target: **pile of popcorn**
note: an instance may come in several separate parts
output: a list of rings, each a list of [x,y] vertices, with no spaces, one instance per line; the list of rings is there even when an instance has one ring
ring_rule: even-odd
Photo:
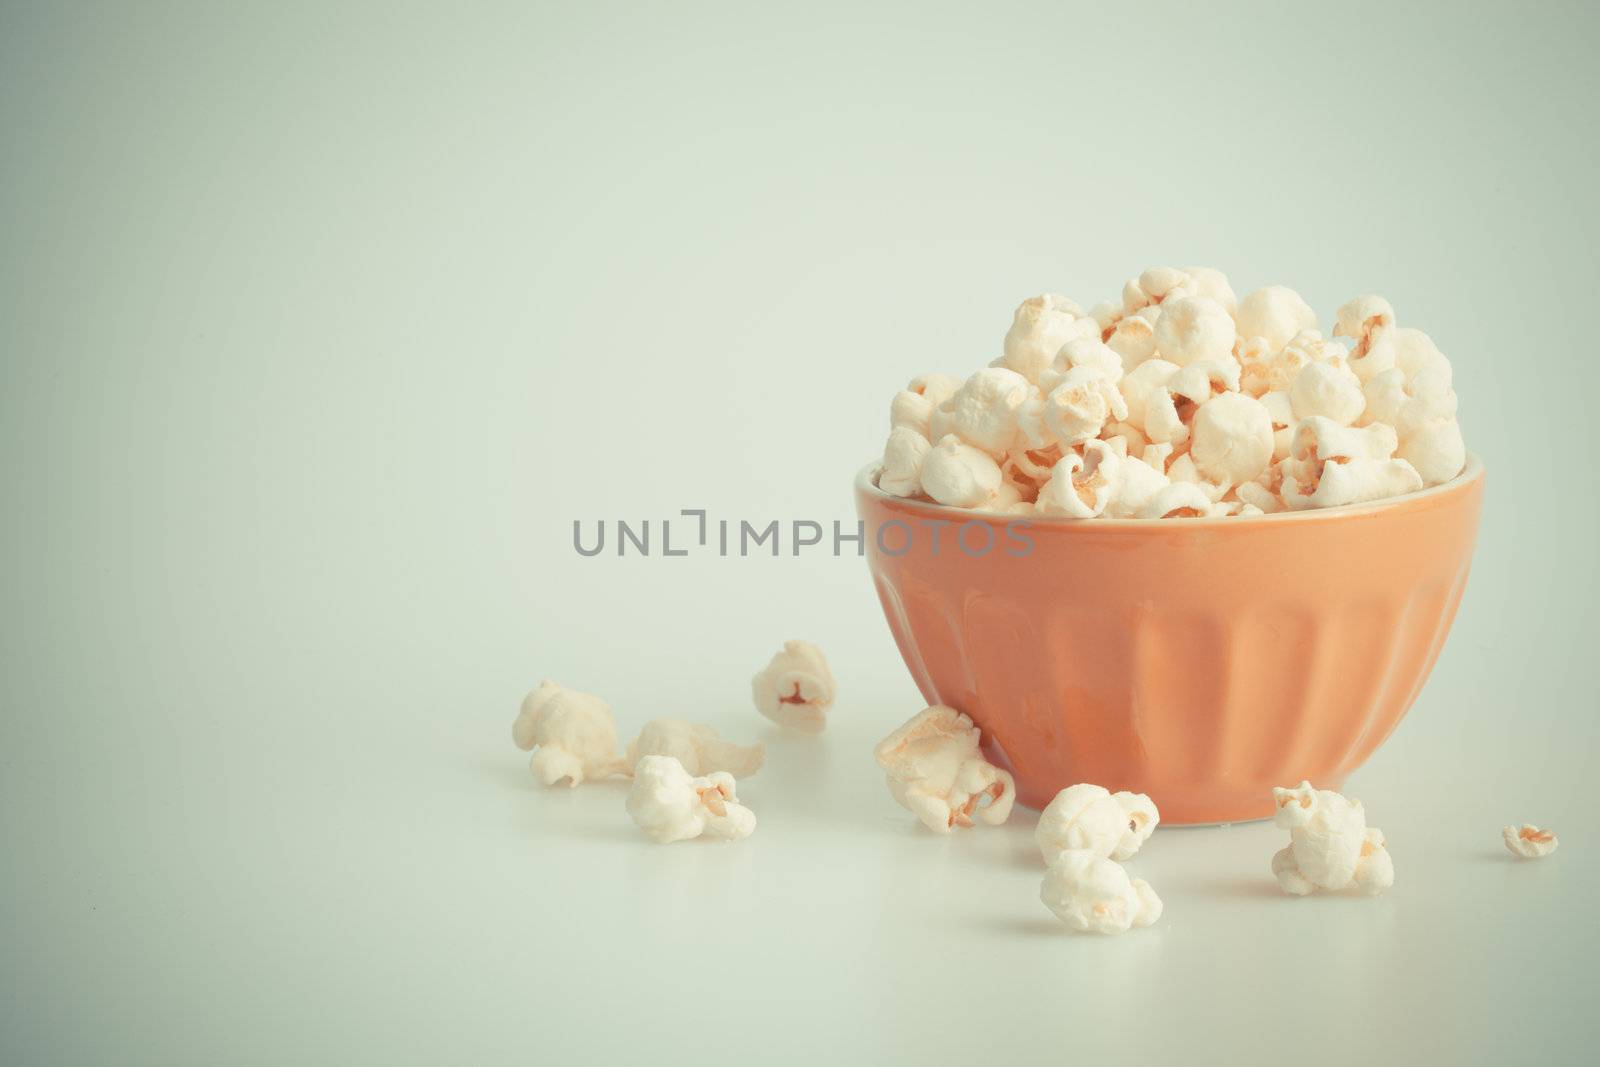
[[[754,775],[764,763],[765,746],[729,742],[708,726],[668,718],[649,721],[620,755],[614,714],[602,699],[546,681],[526,697],[511,730],[517,747],[533,751],[530,768],[542,785],[571,784],[620,775],[632,779],[624,809],[643,834],[662,844],[704,837],[735,842],[756,829],[756,815],[738,799],[737,780]],[[1033,836],[1045,866],[1039,898],[1064,924],[1079,932],[1118,934],[1159,921],[1164,903],[1147,881],[1129,876],[1123,866],[1150,839],[1161,819],[1151,797],[1082,783],[1061,790],[1040,814]],[[981,731],[966,714],[942,704],[921,711],[879,743],[874,752],[892,798],[931,830],[945,835],[961,827],[1004,824],[1017,798],[1012,775],[984,758]],[[1274,789],[1275,825],[1290,832],[1290,844],[1271,857],[1270,868],[1282,891],[1294,895],[1347,891],[1375,897],[1394,884],[1394,868],[1382,830],[1368,826],[1362,803],[1304,782],[1292,789]],[[790,640],[751,681],[755,709],[786,730],[814,736],[824,731],[837,687],[824,655],[816,645]],[[1506,849],[1524,860],[1548,857],[1560,844],[1553,831],[1527,824],[1503,828]]]
[[[1376,295],[1359,296],[1337,309],[1332,339],[1323,337],[1315,313],[1293,289],[1272,285],[1237,299],[1226,277],[1216,269],[1156,267],[1125,283],[1121,299],[1085,310],[1055,293],[1033,297],[1018,306],[998,359],[963,382],[936,373],[918,377],[894,397],[878,486],[889,494],[988,512],[1043,517],[1145,519],[1251,515],[1357,503],[1395,496],[1452,480],[1466,463],[1450,363],[1424,332],[1398,325],[1390,302]]]

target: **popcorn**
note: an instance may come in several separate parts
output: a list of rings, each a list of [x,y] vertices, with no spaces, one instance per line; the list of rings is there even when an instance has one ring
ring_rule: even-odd
[[[962,383],[958,380],[947,375],[936,373],[917,376],[907,385],[907,391],[924,397],[932,407],[937,407],[959,390]]]
[[[626,810],[637,826],[658,843],[670,843],[706,835],[733,840],[745,838],[753,832],[756,822],[753,812],[737,803],[736,784],[732,775],[717,771],[704,777],[692,776],[678,760],[668,755],[645,755],[634,770],[634,780],[626,801]]]
[[[789,640],[772,658],[768,665],[752,679],[753,699],[758,711],[781,726],[807,733],[819,733],[825,728],[827,711],[833,705],[836,689],[835,682],[822,651],[816,645],[800,640]]]
[[[952,396],[960,387],[961,383],[943,374],[930,374],[916,377],[892,399],[890,407],[891,435],[896,428],[905,427],[914,431],[925,440],[931,439],[931,421],[934,410]],[[913,491],[901,495],[912,495]]]
[[[1271,351],[1263,339],[1254,338],[1238,346],[1238,357],[1242,365],[1241,391],[1258,398],[1268,392],[1279,391],[1288,392],[1299,373],[1315,359],[1309,347],[1292,342],[1281,350]]]
[[[1130,879],[1120,864],[1086,849],[1068,849],[1048,868],[1041,883],[1040,896],[1042,902],[1062,921],[1077,931],[1119,935],[1134,926],[1148,926],[1159,920],[1163,910],[1162,901],[1143,879]]]
[[[924,395],[907,390],[902,390],[892,399],[890,409],[890,421],[891,431],[901,428],[909,429],[926,440],[931,432],[931,418],[935,406]]]
[[[1104,441],[1092,440],[1085,444],[1083,453],[1069,452],[1058,462],[1049,481],[1040,489],[1036,503],[1038,513],[1076,518],[1091,518],[1104,513],[1115,493],[1123,460]]]
[[[1120,356],[1125,370],[1131,370],[1152,357],[1155,351],[1154,319],[1156,315],[1135,314],[1122,318],[1104,338],[1104,343]]]
[[[1280,351],[1302,330],[1314,330],[1318,327],[1315,313],[1294,290],[1281,286],[1269,286],[1249,294],[1240,301],[1237,312],[1237,334],[1241,339],[1262,338],[1273,352]]]
[[[742,746],[722,739],[713,727],[670,718],[660,718],[647,723],[636,738],[628,745],[626,760],[633,767],[645,756],[671,756],[691,775],[698,775],[723,772],[738,778],[750,777],[760,769],[764,761],[764,746],[759,743],[749,746]]]
[[[617,755],[618,741],[614,717],[606,702],[590,694],[565,688],[547,679],[525,697],[511,731],[516,745],[524,751],[537,749],[530,761],[531,772],[543,785],[553,785],[565,779],[572,788],[587,780],[625,773],[630,765]]]
[[[1006,513],[1013,507],[1019,504],[1031,502],[1025,500],[1022,489],[1015,483],[1008,481],[1002,481],[1001,485],[990,498],[981,506],[982,510],[995,512]]]
[[[1035,832],[1035,839],[1046,865],[1054,864],[1066,850],[1085,849],[1099,856],[1124,861],[1134,855],[1153,832],[1159,822],[1158,810],[1148,796],[1124,791],[1113,794],[1101,786],[1083,783],[1061,790],[1041,814]]]
[[[1205,518],[1213,513],[1213,500],[1198,483],[1174,481],[1156,491],[1135,516],[1142,519],[1179,518]]]
[[[1393,456],[1398,445],[1397,435],[1392,427],[1377,422],[1361,428],[1352,428],[1322,416],[1313,416],[1300,422],[1296,427],[1291,439],[1290,451],[1293,456],[1304,458],[1313,454],[1323,460],[1333,459],[1348,460],[1360,459],[1385,460]]]
[[[1449,372],[1427,367],[1414,378],[1408,378],[1398,366],[1376,375],[1365,384],[1363,390],[1366,407],[1359,423],[1381,422],[1394,426],[1402,438],[1428,423],[1456,417],[1457,398],[1450,384]]]
[[[1290,390],[1290,398],[1294,414],[1298,420],[1320,415],[1345,425],[1353,424],[1361,415],[1366,403],[1362,383],[1342,358],[1309,362],[1295,377]]]
[[[1310,308],[1294,290],[1272,285],[1237,300],[1226,277],[1213,269],[1156,267],[1127,282],[1120,299],[1099,303],[1089,312],[1053,293],[1033,298],[1017,309],[1001,358],[961,383],[937,374],[914,380],[893,398],[879,484],[885,492],[960,508],[1046,517],[1142,519],[1269,514],[1378,500],[1457,478],[1467,461],[1449,363],[1425,332],[1398,325],[1392,304],[1375,294],[1356,297],[1337,309],[1333,337],[1324,337]],[[1322,424],[1365,431],[1380,426],[1366,437],[1341,437]],[[1297,448],[1296,433],[1316,426]]]
[[[1078,304],[1058,294],[1045,294],[1025,300],[1015,311],[1012,325],[1005,336],[1002,356],[991,366],[1004,368],[1017,373],[1029,381],[1036,381],[1041,371],[1050,366],[1063,345],[1077,338],[1100,338],[1100,326],[1095,320],[1084,315]]]
[[[1167,465],[1167,476],[1171,483],[1186,483],[1198,486],[1212,504],[1219,502],[1230,488],[1229,484],[1212,482],[1204,478],[1196,465],[1191,452],[1186,451],[1172,459]],[[1213,508],[1212,514],[1218,513],[1217,509]]]
[[[1015,445],[1018,433],[1018,411],[1029,398],[1032,387],[1028,379],[1008,368],[990,367],[977,371],[949,398],[935,408],[930,418],[930,440],[939,440],[952,433],[964,442],[987,452],[998,461]]]
[[[1155,327],[1154,336],[1157,351],[1161,358],[1182,366],[1201,360],[1220,361],[1225,358],[1231,361],[1236,335],[1234,320],[1219,303],[1203,297],[1185,297],[1165,304]]]
[[[1508,826],[1503,828],[1503,840],[1507,849],[1520,858],[1529,859],[1541,858],[1550,855],[1559,847],[1558,839],[1553,831],[1541,829],[1530,824],[1524,824],[1520,827]]]
[[[1095,320],[1101,331],[1102,342],[1106,339],[1117,324],[1124,318],[1126,313],[1123,303],[1119,300],[1113,301],[1104,301],[1095,305],[1089,310],[1088,315]]]
[[[1277,494],[1258,482],[1246,482],[1235,487],[1234,494],[1242,505],[1241,513],[1247,509],[1254,509],[1256,513],[1271,514],[1283,511],[1287,508]]]
[[[1289,454],[1295,420],[1292,407],[1292,402],[1287,392],[1279,391],[1269,391],[1258,398],[1267,410],[1272,424],[1274,438],[1273,461],[1280,460]]]
[[[1315,789],[1305,780],[1298,787],[1273,789],[1277,807],[1274,824],[1291,832],[1291,844],[1273,856],[1271,868],[1284,892],[1303,896],[1317,890],[1336,891],[1351,887],[1366,895],[1377,895],[1394,884],[1394,869],[1381,830],[1367,827],[1363,806],[1335,792]]]
[[[1132,313],[1150,305],[1159,304],[1175,291],[1179,297],[1188,293],[1191,280],[1187,272],[1169,267],[1154,267],[1146,270],[1140,276],[1125,283],[1123,291],[1123,304],[1126,311]]]
[[[1369,350],[1374,335],[1395,325],[1395,317],[1392,305],[1383,297],[1375,295],[1364,295],[1353,298],[1337,310],[1334,336],[1351,338],[1357,344],[1352,354],[1354,358],[1364,357]]]
[[[1187,287],[1193,295],[1210,299],[1224,308],[1231,317],[1237,313],[1238,302],[1230,283],[1222,272],[1213,268],[1199,267],[1183,268],[1189,279]]]
[[[1186,398],[1198,406],[1215,395],[1240,389],[1241,366],[1229,354],[1217,359],[1202,359],[1183,366],[1168,380],[1167,387],[1174,396]]]
[[[1169,484],[1169,480],[1160,468],[1140,460],[1131,459],[1118,464],[1117,477],[1112,494],[1103,513],[1108,517],[1127,519],[1140,517],[1154,496]]]
[[[1166,388],[1181,368],[1166,359],[1152,358],[1141,363],[1125,374],[1119,385],[1128,412],[1127,420],[1137,427],[1149,437],[1146,427],[1149,419],[1149,410],[1152,402],[1170,404],[1170,394],[1166,394]]]
[[[1053,468],[1062,456],[1062,450],[1057,444],[1041,449],[1013,452],[1002,467],[1002,474],[1006,482],[1016,485],[1021,490],[1023,499],[1035,498],[1040,487],[1052,478]]]
[[[882,462],[883,468],[878,484],[885,492],[902,497],[911,497],[922,491],[922,468],[931,447],[927,439],[914,429],[906,426],[895,426],[891,431],[885,446]]]
[[[1141,428],[1128,421],[1107,422],[1102,432],[1102,438],[1110,443],[1121,442],[1120,448],[1123,454],[1142,455],[1144,450],[1149,443]]]
[[[1314,457],[1302,467],[1305,473],[1286,480],[1281,496],[1288,509],[1324,508],[1366,502],[1415,491],[1422,488],[1421,477],[1407,461],[1396,459],[1383,461],[1365,460],[1336,460],[1324,462]]]
[[[1291,457],[1282,463],[1285,482],[1281,496],[1289,508],[1327,507],[1368,501],[1420,489],[1423,482],[1415,469],[1403,459],[1389,459],[1397,444],[1393,429],[1381,423],[1355,430],[1316,415],[1298,424],[1291,445]]]
[[[1233,485],[1249,481],[1260,475],[1273,458],[1275,441],[1272,416],[1267,407],[1260,401],[1237,392],[1224,392],[1201,404],[1193,418],[1190,454],[1199,472],[1211,481]]]
[[[1454,418],[1435,420],[1427,423],[1407,436],[1399,445],[1397,456],[1415,468],[1424,486],[1441,484],[1454,478],[1465,465],[1466,453],[1464,442],[1459,425]]]
[[[1001,470],[994,458],[984,451],[962,442],[956,435],[944,436],[937,445],[930,449],[923,460],[920,475],[923,489],[932,499],[942,504],[969,508],[980,506],[991,498],[1002,482]]]
[[[1121,357],[1112,349],[1096,337],[1076,339],[1065,344],[1058,353],[1051,367],[1062,374],[1075,369],[1095,372],[1113,384],[1117,383],[1125,372]]]
[[[1023,437],[1032,448],[1054,444],[1065,448],[1096,437],[1110,418],[1124,418],[1128,413],[1125,400],[1113,381],[1092,367],[1081,366],[1070,369],[1057,377],[1047,395],[1028,401],[1019,412],[1019,424]]]
[[[1334,335],[1351,338],[1355,343],[1349,362],[1350,368],[1363,383],[1394,365],[1396,351],[1391,332],[1395,325],[1394,311],[1389,302],[1380,296],[1367,295],[1354,298],[1338,309]]]
[[[1448,386],[1452,370],[1449,363],[1426,332],[1415,329],[1398,327],[1385,335],[1385,342],[1393,345],[1394,364],[1410,381],[1427,370],[1442,374]]]
[[[967,716],[941,704],[926,708],[885,739],[875,748],[875,759],[886,772],[888,787],[893,798],[935,832],[946,833],[956,826],[972,826],[974,819],[995,826],[1005,821],[1016,799],[1012,775],[987,763],[980,751],[981,733]]]

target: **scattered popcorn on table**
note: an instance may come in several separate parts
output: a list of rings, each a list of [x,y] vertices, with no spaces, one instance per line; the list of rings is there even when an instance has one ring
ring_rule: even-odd
[[[627,764],[634,767],[642,757],[656,755],[674,757],[690,775],[702,775],[721,771],[740,779],[754,775],[763,765],[766,748],[760,743],[744,746],[722,739],[712,727],[669,718],[660,718],[647,723],[627,749]]]
[[[1159,920],[1163,910],[1162,900],[1143,879],[1131,879],[1118,863],[1087,849],[1068,849],[1060,854],[1047,870],[1041,883],[1040,900],[1063,922],[1077,931],[1119,935],[1134,926],[1148,926]]]
[[[1377,895],[1393,885],[1394,869],[1381,831],[1367,826],[1363,806],[1335,792],[1315,789],[1305,780],[1294,789],[1274,788],[1276,805],[1275,826],[1290,830],[1291,844],[1274,855],[1271,866],[1282,890],[1293,895],[1305,895],[1318,890],[1336,891],[1351,887],[1366,895]]]
[[[1084,850],[1119,861],[1125,861],[1137,852],[1159,823],[1159,813],[1149,796],[1124,791],[1113,794],[1101,786],[1083,783],[1061,790],[1041,813],[1035,832],[1035,839],[1046,866],[1051,865],[1067,850]]]
[[[512,729],[514,743],[525,751],[537,748],[529,764],[533,774],[543,785],[553,785],[565,779],[572,788],[589,779],[599,779],[626,772],[630,764],[618,755],[618,738],[613,714],[606,702],[590,694],[564,688],[547,679],[525,697]]]
[[[1553,831],[1541,829],[1527,823],[1519,827],[1507,826],[1503,828],[1503,838],[1506,848],[1516,856],[1526,859],[1533,859],[1545,857],[1557,850],[1560,842]]]
[[[753,832],[757,820],[750,810],[738,804],[734,777],[724,772],[715,772],[703,777],[692,776],[676,758],[664,755],[646,755],[635,767],[634,780],[625,804],[628,814],[641,829],[659,843],[670,843],[706,835],[728,839],[741,839]]]
[[[885,771],[891,796],[931,829],[945,834],[956,826],[972,826],[974,819],[994,826],[1006,821],[1016,797],[1012,775],[986,762],[980,751],[981,733],[966,715],[940,704],[926,708],[876,746],[875,759]]]
[[[1226,277],[1214,269],[1153,267],[1125,284],[1120,298],[1085,311],[1064,296],[1044,293],[1018,306],[998,358],[961,383],[937,374],[918,378],[893,398],[879,487],[889,494],[975,510],[1066,519],[1159,519],[1268,514],[1380,500],[1449,481],[1461,473],[1466,459],[1449,362],[1423,331],[1398,325],[1394,308],[1382,296],[1360,295],[1337,309],[1332,337],[1323,337],[1315,313],[1293,289],[1272,285],[1237,299]],[[1371,431],[1389,447],[1337,455],[1321,447],[1322,440],[1343,441],[1322,424]],[[1292,443],[1306,424],[1315,422],[1318,448],[1295,455]]]
[[[826,714],[835,699],[836,686],[822,651],[816,645],[800,640],[790,640],[752,680],[752,689],[755,706],[763,715],[784,727],[806,733],[821,733],[826,725]]]

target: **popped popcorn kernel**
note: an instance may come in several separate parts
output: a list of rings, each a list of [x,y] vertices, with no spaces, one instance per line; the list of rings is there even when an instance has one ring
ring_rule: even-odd
[[[1334,792],[1316,789],[1306,780],[1292,789],[1274,788],[1275,825],[1290,831],[1291,844],[1273,856],[1271,868],[1284,892],[1295,895],[1352,888],[1365,895],[1377,895],[1394,884],[1394,869],[1382,831],[1367,826],[1363,805]]]
[[[952,433],[965,443],[983,450],[999,461],[1015,445],[1018,434],[1018,411],[1028,399],[1034,388],[1026,377],[1008,369],[990,366],[976,372],[963,383],[959,389],[933,411],[930,417],[930,440],[937,441]]]
[[[1238,301],[1229,281],[1223,272],[1214,268],[1202,267],[1187,267],[1182,270],[1189,276],[1187,286],[1193,295],[1210,299],[1220,305],[1232,316],[1237,313]]]
[[[633,783],[625,803],[626,810],[637,826],[658,843],[672,843],[705,835],[730,840],[737,840],[749,836],[757,825],[754,813],[738,803],[734,776],[723,772],[715,772],[703,777],[692,776],[677,759],[666,755],[646,755],[635,766]]]
[[[1237,334],[1241,339],[1261,338],[1272,351],[1282,350],[1300,331],[1317,329],[1316,314],[1296,291],[1284,286],[1269,286],[1250,293],[1240,301],[1237,313]]]
[[[991,498],[1002,482],[1001,469],[992,456],[950,434],[929,450],[923,459],[920,474],[922,487],[931,498],[941,504],[971,508],[982,504]]]
[[[1159,357],[1182,366],[1202,360],[1216,361],[1231,360],[1236,334],[1234,320],[1220,304],[1207,298],[1190,296],[1166,304],[1155,326],[1154,339]]]
[[[1041,371],[1050,366],[1063,345],[1077,338],[1100,338],[1100,326],[1094,319],[1086,316],[1076,303],[1058,294],[1043,294],[1024,301],[1015,311],[1012,324],[1003,341],[1003,354],[994,365],[1017,373],[1029,381],[1036,381]]]
[[[1512,854],[1524,859],[1542,858],[1551,854],[1559,847],[1559,841],[1554,832],[1528,824],[1519,826],[1505,826],[1502,833],[1505,846]]]
[[[935,832],[948,833],[958,826],[973,826],[975,821],[995,825],[1005,822],[1015,801],[1015,789],[1011,774],[986,762],[980,750],[981,733],[966,715],[944,705],[933,705],[918,714],[876,746],[874,757],[886,774],[888,788],[893,798]]]
[[[931,432],[931,420],[934,406],[925,395],[906,390],[902,390],[893,397],[890,407],[890,429],[908,428],[926,440]]]
[[[569,786],[626,772],[630,764],[618,754],[618,740],[614,717],[609,705],[597,696],[566,688],[546,679],[524,699],[512,729],[514,743],[523,751],[535,750],[529,766],[539,783],[549,786],[565,780]]]
[[[1366,401],[1361,381],[1340,357],[1307,363],[1295,377],[1290,388],[1290,400],[1295,417],[1302,420],[1315,416],[1321,416],[1344,425],[1353,424],[1365,409]]]
[[[763,765],[765,750],[761,742],[746,747],[723,739],[713,727],[672,718],[660,718],[647,723],[628,747],[626,759],[629,766],[634,766],[647,755],[672,756],[691,776],[723,772],[738,778],[753,776]]]
[[[1194,417],[1190,453],[1200,473],[1213,482],[1235,485],[1252,480],[1261,474],[1273,459],[1275,439],[1271,413],[1261,401],[1236,392],[1223,392],[1201,404]]]
[[[1375,295],[1357,296],[1338,309],[1334,336],[1351,338],[1354,344],[1349,361],[1350,367],[1364,384],[1373,376],[1394,365],[1395,347],[1388,334],[1396,325],[1393,307],[1383,297]]]
[[[1187,518],[1204,518],[1213,514],[1213,500],[1197,482],[1173,481],[1156,491],[1147,501],[1136,517],[1146,519]]]
[[[1116,385],[1093,367],[1074,367],[1058,377],[1049,393],[1024,406],[1018,422],[1030,447],[1056,445],[1065,448],[1097,437],[1109,420],[1127,416],[1126,403]]]
[[[1068,849],[1060,854],[1046,871],[1040,889],[1040,900],[1063,922],[1074,930],[1104,934],[1121,934],[1136,926],[1148,926],[1158,921],[1163,911],[1161,899],[1143,879],[1131,879],[1119,864],[1086,849]]]
[[[1453,418],[1432,420],[1413,430],[1398,446],[1397,457],[1407,462],[1415,469],[1425,486],[1437,485],[1452,480],[1465,467],[1466,453],[1465,444],[1458,422]]]
[[[953,377],[938,373],[931,373],[915,377],[908,384],[905,390],[925,398],[932,407],[937,407],[952,396],[960,387],[962,383]]]
[[[1103,338],[1106,345],[1119,355],[1127,372],[1153,357],[1156,348],[1154,324],[1151,317],[1137,314],[1123,317]]]
[[[1115,494],[1120,478],[1120,469],[1124,461],[1104,441],[1092,440],[1085,444],[1083,452],[1067,452],[1053,470],[1051,479],[1040,489],[1036,502],[1038,514],[1055,515],[1084,519],[1102,515]]]
[[[1096,373],[1114,385],[1119,381],[1125,372],[1121,357],[1107,345],[1095,338],[1084,338],[1068,342],[1058,353],[1052,368],[1062,374],[1075,369]]]
[[[760,713],[781,726],[805,733],[820,733],[826,727],[826,715],[835,700],[836,685],[823,653],[816,645],[800,640],[788,640],[772,658],[768,665],[752,679],[752,690],[755,706]]]
[[[913,497],[922,491],[922,467],[932,447],[922,434],[908,426],[896,426],[891,431],[883,453],[882,468],[878,483],[885,492],[902,497]]]
[[[1138,851],[1159,824],[1159,813],[1149,796],[1123,791],[1114,794],[1099,785],[1081,783],[1060,791],[1041,813],[1035,832],[1035,839],[1046,865],[1052,865],[1066,850],[1083,849],[1121,862],[1128,859]]]

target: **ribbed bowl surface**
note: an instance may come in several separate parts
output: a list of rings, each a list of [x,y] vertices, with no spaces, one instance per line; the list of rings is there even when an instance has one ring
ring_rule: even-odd
[[[1307,780],[1334,789],[1386,739],[1415,700],[1440,652],[1465,586],[1481,508],[1484,468],[1471,456],[1462,475],[1447,485],[1376,505],[1248,519],[1066,522],[1040,520],[1006,531],[1007,520],[888,496],[874,486],[875,466],[856,481],[869,565],[899,650],[926,700],[964,710],[983,730],[991,759],[1015,774],[1021,803],[1042,808],[1061,788],[1084,781],[1151,794],[1166,824],[1238,821],[1272,814],[1271,787]]]

